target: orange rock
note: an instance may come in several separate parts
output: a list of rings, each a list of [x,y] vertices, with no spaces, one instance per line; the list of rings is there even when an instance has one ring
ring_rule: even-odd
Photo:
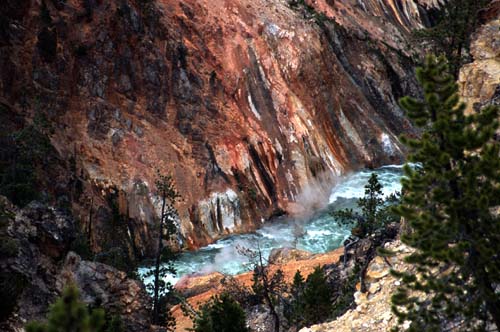
[[[196,308],[210,299],[211,296],[223,292],[224,290],[220,283],[221,276],[220,272],[202,276],[187,277],[181,280],[176,286],[181,292],[187,292],[194,295],[188,298],[188,302]],[[299,270],[304,277],[313,272],[315,267],[338,262],[340,257],[343,253],[343,247],[328,253],[315,255],[308,259],[293,260],[281,265],[273,265],[272,270],[281,269],[287,282],[291,282],[296,271]],[[184,316],[179,306],[175,306],[172,311],[177,323],[177,330],[181,331],[192,326],[190,319]],[[251,288],[252,282],[252,272],[248,272],[235,276],[235,280],[241,284]],[[200,289],[207,289],[202,292],[191,292],[191,288]]]

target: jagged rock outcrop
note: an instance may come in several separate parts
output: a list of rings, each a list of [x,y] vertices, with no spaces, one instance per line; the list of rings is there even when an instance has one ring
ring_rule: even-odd
[[[500,1],[493,1],[488,8],[482,11],[480,19],[485,23],[476,31],[472,37],[471,48],[471,54],[474,60],[473,62],[462,67],[460,71],[459,83],[461,96],[467,104],[467,108],[468,112],[478,111],[483,107],[491,104],[500,105],[500,36],[499,32],[500,26]]]
[[[240,0],[210,1],[206,0],[104,1],[77,0],[57,1],[22,1],[6,0],[1,5],[0,62],[0,99],[3,111],[31,121],[35,114],[43,113],[53,128],[51,140],[61,159],[67,164],[68,182],[58,184],[70,199],[73,211],[85,229],[92,220],[93,247],[98,251],[106,241],[107,223],[117,212],[127,217],[127,231],[139,256],[150,255],[153,247],[151,226],[159,212],[159,199],[154,193],[155,169],[172,173],[184,200],[179,204],[181,241],[186,247],[195,248],[227,234],[255,229],[265,219],[275,214],[295,210],[303,187],[317,178],[327,183],[336,175],[361,167],[402,162],[404,152],[396,137],[413,130],[395,101],[405,94],[418,95],[408,43],[408,33],[428,20],[426,12],[436,1],[413,0],[307,1],[308,5],[293,6],[284,0]]]
[[[357,285],[357,291],[354,295],[356,305],[354,309],[350,309],[343,315],[331,322],[316,325],[306,328],[301,329],[300,332],[350,332],[354,331],[365,332],[387,332],[397,323],[397,319],[391,310],[391,296],[400,284],[399,280],[393,277],[390,273],[391,268],[401,271],[406,271],[411,267],[404,262],[404,257],[411,252],[409,248],[398,241],[387,243],[385,247],[394,252],[394,256],[387,259],[391,266],[380,256],[375,257],[369,264],[366,275],[367,292],[360,292],[360,284]]]
[[[75,223],[66,213],[35,201],[19,211],[0,195],[0,202],[13,217],[8,226],[8,234],[16,245],[17,253],[8,257],[0,257],[1,283],[2,291],[12,296],[2,301],[13,301],[12,313],[4,320],[0,321],[0,330],[8,332],[13,331],[22,331],[27,321],[45,319],[49,304],[54,302],[68,284],[73,283],[79,288],[82,301],[89,304],[102,306],[109,313],[121,316],[127,331],[146,331],[150,329],[148,309],[150,302],[142,283],[128,278],[125,273],[104,264],[82,260],[76,253],[68,251],[76,233]]]
[[[82,260],[78,255],[73,252],[69,252],[65,259],[62,267],[56,282],[57,289],[61,290],[70,283],[76,284],[80,290],[80,296],[85,303],[94,304],[99,304],[110,312],[121,315],[125,326],[130,331],[147,331],[151,329],[150,318],[150,310],[151,301],[144,288],[143,284],[135,280],[129,279],[125,273],[104,264]]]

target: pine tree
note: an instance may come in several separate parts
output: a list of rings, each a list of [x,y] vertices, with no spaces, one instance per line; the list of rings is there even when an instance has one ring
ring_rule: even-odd
[[[299,270],[297,270],[294,276],[292,284],[290,288],[290,295],[284,307],[284,315],[288,323],[288,326],[295,329],[297,331],[304,326],[304,297],[305,281]]]
[[[47,323],[33,322],[29,323],[26,328],[26,332],[102,332],[105,321],[105,315],[103,309],[96,309],[89,311],[89,309],[84,303],[80,302],[78,289],[73,284],[65,289],[61,297],[51,306],[47,321]]]
[[[320,323],[329,318],[333,311],[333,303],[331,297],[333,292],[332,288],[329,284],[323,268],[317,266],[311,274],[310,273],[305,281],[301,274],[298,270],[294,277],[293,282],[290,288],[289,296],[284,307],[284,315],[287,320],[289,327],[297,331],[302,327]]]
[[[446,59],[427,56],[424,67],[417,70],[417,77],[424,90],[424,100],[418,100],[408,97],[402,99],[401,104],[413,121],[424,130],[420,139],[403,138],[403,142],[410,148],[409,161],[418,165],[412,168],[407,165],[402,183],[405,194],[396,212],[407,220],[411,232],[402,236],[402,241],[417,250],[406,259],[416,266],[416,272],[393,272],[403,280],[402,286],[393,297],[393,309],[402,322],[406,320],[412,321],[409,331],[444,331],[448,330],[465,331],[485,330],[490,323],[500,330],[500,296],[498,289],[500,282],[500,220],[498,212],[493,211],[500,205],[500,143],[494,139],[498,125],[499,108],[489,107],[469,116],[464,113],[465,105],[459,101],[458,88],[452,75],[448,74]]]
[[[153,294],[153,305],[152,324],[160,324],[167,328],[167,331],[175,331],[175,320],[168,308],[169,298],[173,296],[173,285],[169,282],[165,281],[164,278],[167,274],[175,275],[176,271],[173,264],[176,258],[175,252],[168,246],[164,246],[164,241],[170,241],[175,234],[177,230],[175,222],[178,217],[177,211],[175,207],[175,203],[180,196],[175,187],[172,176],[168,175],[163,175],[158,171],[156,186],[162,205],[160,218],[158,226],[158,247],[155,259],[154,269],[142,277],[145,279],[153,276],[153,283],[147,286],[148,290]]]
[[[50,142],[49,136],[52,130],[45,117],[38,115],[34,119],[32,124],[26,126],[18,131],[12,132],[8,126],[0,122],[0,194],[8,197],[11,202],[18,206],[22,207],[34,200],[40,198],[40,193],[37,186],[42,182],[42,178],[38,175],[48,166],[49,157],[55,152]],[[0,104],[0,113],[3,109]]]
[[[287,291],[287,285],[285,281],[283,271],[280,269],[275,269],[274,273],[268,260],[264,258],[260,245],[258,244],[257,249],[254,250],[242,247],[238,247],[237,249],[240,254],[247,257],[253,266],[253,279],[252,290],[257,301],[266,305],[273,320],[273,332],[279,332],[282,323],[280,318],[279,309],[284,295]]]
[[[489,0],[448,0],[442,5],[440,16],[437,23],[432,27],[419,30],[414,33],[417,40],[430,42],[434,53],[446,55],[450,62],[450,73],[457,79],[461,65],[467,62],[469,57],[470,37],[478,25],[478,12],[491,1]]]
[[[328,283],[323,267],[317,266],[311,274],[307,277],[303,294],[303,299],[304,307],[303,314],[305,325],[310,325],[320,323],[327,319],[331,315],[333,308],[333,304],[331,299],[332,289]]]
[[[338,210],[333,212],[332,216],[337,219],[339,223],[347,225],[355,224],[352,230],[352,235],[363,238],[382,228],[388,223],[398,221],[395,214],[391,212],[390,207],[399,201],[398,194],[391,195],[384,200],[382,191],[383,187],[378,180],[377,173],[372,173],[368,182],[365,186],[365,196],[358,199],[357,204],[362,213],[356,212],[351,209]]]
[[[193,332],[250,332],[246,324],[246,318],[245,313],[239,304],[235,301],[227,294],[223,293],[220,297],[216,296],[212,297],[208,302],[201,306],[198,316],[194,321]]]

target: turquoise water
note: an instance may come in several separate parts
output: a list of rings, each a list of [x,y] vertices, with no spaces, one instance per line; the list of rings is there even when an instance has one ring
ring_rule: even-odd
[[[230,236],[196,251],[182,253],[175,263],[177,276],[167,275],[165,279],[175,284],[181,277],[191,274],[218,272],[232,275],[241,273],[250,270],[250,265],[246,257],[238,253],[238,247],[254,249],[260,247],[266,258],[274,248],[287,247],[295,247],[315,253],[323,253],[338,248],[349,235],[350,231],[348,227],[339,226],[329,214],[331,210],[355,206],[356,199],[364,195],[364,187],[373,172],[377,173],[385,195],[401,190],[400,180],[402,175],[402,166],[390,165],[374,170],[366,170],[355,172],[342,178],[331,190],[327,208],[317,212],[305,219],[299,220],[288,218],[283,218],[266,223],[262,228],[253,233]],[[141,268],[138,273],[142,274],[149,268]]]

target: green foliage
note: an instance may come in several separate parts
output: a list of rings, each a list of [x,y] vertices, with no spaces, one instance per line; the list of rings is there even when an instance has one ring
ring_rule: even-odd
[[[155,259],[155,267],[143,276],[144,279],[153,278],[153,283],[149,283],[147,287],[148,291],[153,294],[153,311],[152,320],[153,324],[162,324],[169,331],[175,331],[175,320],[168,309],[168,302],[172,301],[174,290],[172,284],[164,279],[167,274],[175,275],[176,271],[173,264],[178,255],[168,246],[164,246],[163,241],[170,242],[177,231],[176,222],[178,215],[175,205],[180,196],[175,187],[173,179],[171,175],[163,175],[157,170],[156,190],[159,197],[160,197],[162,206],[160,220],[158,226],[158,247]]]
[[[279,269],[272,273],[269,266],[258,266],[254,268],[252,283],[252,290],[257,297],[258,298],[265,302],[265,300],[269,297],[274,305],[278,304],[280,295],[284,293],[286,289],[286,283],[285,283],[283,271]]]
[[[372,173],[368,182],[365,186],[365,196],[357,200],[357,205],[361,213],[355,211],[351,209],[338,210],[333,212],[332,215],[340,224],[351,225],[354,223],[352,230],[352,234],[361,238],[365,237],[382,228],[389,223],[399,221],[399,217],[393,213],[391,207],[399,202],[399,194],[393,194],[384,200],[382,191],[383,187],[379,182],[377,174]]]
[[[332,311],[331,288],[327,281],[327,279],[323,268],[317,266],[311,274],[307,277],[303,295],[304,305],[304,319],[307,325],[310,325],[322,322],[328,318]]]
[[[479,10],[485,7],[491,0],[452,0],[446,2],[442,9],[441,16],[434,27],[417,30],[414,35],[417,41],[426,41],[430,43],[434,53],[439,54],[444,54],[450,61],[450,71],[456,79],[458,77],[458,73],[461,66],[468,61],[470,42],[470,37],[472,33],[478,25],[477,18]]]
[[[252,187],[253,188],[248,188],[247,193],[250,198],[255,202],[257,199],[257,193],[256,189]]]
[[[113,315],[108,323],[108,328],[107,326],[106,332],[122,332],[125,330],[122,319],[121,319],[120,315]]]
[[[290,289],[289,297],[284,309],[284,315],[287,320],[290,327],[295,327],[297,330],[303,327],[323,322],[331,316],[334,306],[331,298],[332,288],[329,284],[323,268],[317,266],[305,281],[298,270],[294,276],[294,279]]]
[[[46,323],[36,322],[29,323],[26,327],[26,332],[98,332],[103,331],[103,327],[105,323],[105,312],[101,309],[90,310],[87,306],[79,300],[79,293],[76,287],[73,285],[67,287],[60,298],[51,306]]]
[[[448,67],[443,57],[427,56],[424,67],[417,70],[417,77],[424,90],[424,100],[417,100],[406,96],[400,102],[412,120],[424,130],[420,139],[403,139],[410,149],[409,161],[420,166],[415,168],[405,167],[405,176],[402,181],[404,196],[396,212],[407,220],[411,232],[402,236],[402,241],[416,249],[406,260],[417,267],[417,273],[393,272],[402,279],[402,286],[393,297],[394,310],[402,323],[405,319],[411,321],[410,331],[443,331],[456,324],[455,331],[484,331],[489,321],[500,329],[500,294],[497,289],[500,284],[500,216],[493,211],[500,205],[500,143],[494,139],[499,126],[499,111],[497,107],[489,107],[470,115],[464,114],[465,105],[459,101],[457,85],[452,75],[448,74]],[[418,297],[419,292],[425,293],[425,297]]]
[[[246,318],[245,313],[239,304],[235,301],[227,294],[223,293],[220,297],[216,296],[212,297],[208,302],[201,306],[197,317],[194,321],[193,332],[248,332],[250,331],[246,325]]]
[[[294,327],[297,331],[304,326],[305,326],[304,317],[305,304],[304,297],[305,281],[299,270],[297,270],[294,276],[292,284],[290,288],[290,294],[287,302],[284,307],[284,315],[290,327]]]
[[[339,295],[335,300],[333,304],[333,309],[331,319],[335,319],[343,314],[353,306],[354,302],[354,294],[356,291],[356,284],[358,283],[360,270],[359,265],[356,265],[354,269],[345,283],[343,283],[338,293]]]

